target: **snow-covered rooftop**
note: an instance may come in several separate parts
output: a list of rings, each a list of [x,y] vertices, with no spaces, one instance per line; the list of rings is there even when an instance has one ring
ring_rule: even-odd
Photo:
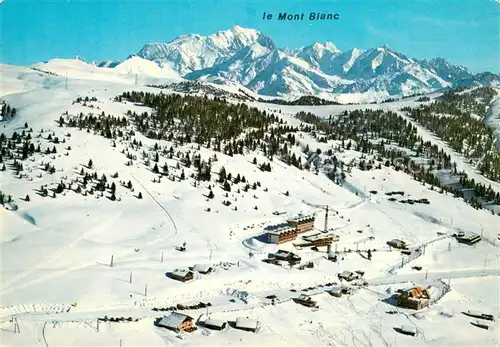
[[[238,317],[236,320],[236,326],[237,328],[246,329],[253,329],[253,330],[257,329],[258,321],[247,317]]]
[[[267,233],[273,235],[278,235],[278,236],[284,233],[291,232],[295,230],[294,228],[287,224],[280,224],[270,228],[268,227]]]
[[[190,273],[192,273],[191,271],[185,270],[176,270],[171,273],[173,276],[180,277],[184,277]]]
[[[222,328],[226,321],[218,319],[209,318],[204,321],[204,323],[205,325],[217,327]]]
[[[192,270],[198,272],[203,273],[207,272],[211,269],[213,269],[213,266],[209,264],[195,264],[192,268]]]
[[[171,312],[169,316],[165,316],[159,321],[158,325],[164,327],[175,329],[186,320],[190,319],[190,320],[194,319],[189,316],[181,313],[175,312]]]
[[[306,220],[313,219],[315,218],[314,215],[303,215],[299,214],[299,215],[289,218],[288,217],[288,222],[300,222]]]
[[[334,240],[338,239],[339,237],[339,236],[332,233],[315,233],[317,234],[309,235],[305,235],[302,237],[304,240],[312,242],[324,239],[331,238]]]

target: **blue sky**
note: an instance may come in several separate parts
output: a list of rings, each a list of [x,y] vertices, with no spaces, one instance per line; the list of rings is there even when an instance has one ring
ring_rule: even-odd
[[[243,1],[171,0],[107,0],[103,1],[91,0],[4,0],[0,5],[0,62],[23,65],[58,57],[65,58],[80,56],[87,60],[124,59],[130,54],[138,52],[144,44],[151,42],[167,42],[182,34],[195,33],[205,35],[237,25],[257,29],[268,34],[279,47],[300,47],[318,41],[332,41],[341,51],[355,47],[370,48],[387,44],[393,49],[409,56],[418,58],[442,56],[453,63],[465,65],[475,72],[486,71],[500,72],[500,40],[499,36],[500,6],[495,0],[385,0],[297,1],[247,0]],[[262,20],[263,11],[275,14],[279,12],[299,13],[320,12],[341,14],[338,21],[313,22],[304,20],[299,22],[268,21]]]

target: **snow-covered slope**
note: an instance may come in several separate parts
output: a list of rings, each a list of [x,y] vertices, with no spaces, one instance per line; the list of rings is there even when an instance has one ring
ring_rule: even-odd
[[[484,118],[484,123],[490,127],[493,131],[496,137],[496,145],[500,150],[500,90],[497,90],[497,95],[488,109]]]
[[[31,90],[41,86],[45,83],[49,84],[52,83],[58,83],[57,79],[51,78],[49,81],[46,74],[32,70],[26,67],[4,64],[0,64],[1,73],[0,84],[0,97],[11,94],[19,93]]]
[[[152,76],[166,78],[170,78],[176,80],[182,80],[178,73],[171,68],[167,63],[161,67],[155,63],[149,60],[144,59],[137,56],[132,56],[114,67],[112,71],[114,71],[123,74],[134,74]]]
[[[416,181],[409,175],[382,165],[380,169],[363,171],[354,167],[341,187],[322,174],[296,168],[274,157],[271,172],[260,171],[252,162],[254,157],[260,164],[270,160],[260,149],[227,155],[210,146],[147,138],[132,123],[125,136],[110,139],[78,127],[59,127],[57,120],[64,114],[104,114],[127,119],[127,111],[151,113],[151,109],[132,102],[114,100],[116,95],[135,90],[159,93],[159,89],[133,85],[126,74],[101,70],[79,61],[53,61],[41,66],[67,78],[25,68],[1,65],[3,99],[18,110],[18,114],[1,125],[7,139],[25,130],[34,145],[43,148],[23,161],[23,178],[11,168],[15,158],[3,157],[9,168],[0,172],[0,189],[15,200],[18,210],[0,208],[1,283],[0,338],[3,346],[260,346],[370,346],[397,345],[404,346],[499,345],[498,318],[489,330],[478,329],[461,311],[478,310],[498,316],[500,312],[498,301],[499,285],[498,217],[484,210],[476,210],[462,200]],[[326,250],[298,249],[290,242],[279,245],[265,243],[260,237],[267,226],[280,223],[299,212],[316,213],[315,233],[324,229],[325,205],[330,207],[328,226],[340,237],[333,249],[340,251],[337,263],[326,260]],[[393,293],[412,284],[431,285],[433,293],[446,294],[427,309],[417,312],[394,307],[390,299]],[[319,142],[316,136],[301,130],[292,134],[299,143],[288,148],[306,161],[301,145],[333,154],[344,163],[370,155],[350,149],[340,149],[340,141]],[[361,106],[285,106],[251,103],[293,127],[301,124],[293,115],[299,111],[309,111],[323,117]],[[197,331],[177,333],[155,326],[155,319],[169,313],[152,310],[179,305],[190,306],[182,312],[194,318]],[[425,268],[417,272],[410,261],[395,275],[387,271],[406,261],[405,255],[389,249],[385,242],[397,237],[427,250],[414,261]],[[187,152],[213,159],[211,182],[197,182],[189,176],[197,170],[183,165],[177,155]],[[108,198],[109,192],[78,193],[75,188],[82,184],[81,171],[107,176],[107,184],[116,182],[116,202]],[[290,249],[315,266],[303,270],[264,263],[267,254],[282,249]],[[247,182],[260,182],[258,187],[245,192],[234,183],[230,192],[221,190],[217,173],[223,165],[229,173],[245,175]],[[196,273],[192,281],[178,282],[165,275],[176,269],[186,269],[196,264],[212,264],[216,271],[207,275]],[[158,144],[161,165],[166,164],[175,179],[160,178],[144,164],[142,153],[153,154]],[[473,247],[460,244],[448,235],[458,229],[484,233],[484,240]],[[383,193],[404,190],[406,198],[427,198],[431,205],[391,203]],[[233,328],[236,317],[252,317],[260,322],[256,334]],[[363,270],[368,286],[345,282],[336,276],[343,271]],[[75,183],[54,198],[36,193],[43,184],[49,188],[61,181]],[[212,318],[232,322],[223,331],[210,330],[200,325],[209,313]],[[353,288],[352,294],[336,298],[325,292],[333,282]],[[317,301],[318,308],[303,307],[292,300],[303,292]],[[283,55],[279,63],[312,73],[308,67]],[[394,331],[403,325],[415,326],[419,332],[414,338]],[[417,103],[412,99],[382,105],[392,110]],[[97,320],[106,316],[132,318],[121,322]],[[370,261],[358,250],[377,249]],[[49,163],[57,169],[51,174],[43,170],[43,163]],[[236,210],[221,203],[226,198],[238,206]],[[175,176],[185,169],[187,180],[178,180]],[[208,184],[215,193],[214,199],[207,199]],[[192,306],[210,302],[209,310]],[[127,153],[138,159],[127,165]],[[55,147],[56,153],[44,154],[44,149]],[[134,191],[120,184],[130,180]],[[175,248],[185,243],[187,250],[182,253]],[[89,102],[74,102],[89,96]],[[83,189],[93,189],[91,181]],[[381,105],[362,105],[373,109]],[[275,295],[275,303],[266,298]],[[286,212],[275,216],[274,211]]]
[[[183,80],[176,72],[166,66],[162,68],[153,62],[137,57],[131,57],[112,68],[100,67],[87,63],[80,59],[53,59],[47,62],[32,65],[33,68],[65,78],[98,80],[126,84],[158,84],[175,81],[176,82]]]

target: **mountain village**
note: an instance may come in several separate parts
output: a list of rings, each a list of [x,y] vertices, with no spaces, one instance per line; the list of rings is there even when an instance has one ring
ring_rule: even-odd
[[[485,76],[438,59],[416,61],[386,47],[340,52],[329,42],[293,50],[276,48],[271,39],[258,31],[237,27],[208,36],[186,35],[166,44],[150,44],[123,62],[86,62],[82,59],[56,59],[30,66],[0,65],[2,75],[0,137],[0,217],[2,221],[2,277],[0,317],[2,345],[73,346],[394,346],[498,345],[500,253],[500,160],[498,122],[487,122],[500,114],[498,74],[484,84]]]

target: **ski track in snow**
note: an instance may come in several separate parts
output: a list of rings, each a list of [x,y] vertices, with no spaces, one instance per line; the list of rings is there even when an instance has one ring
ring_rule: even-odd
[[[26,282],[20,286],[16,288],[10,288],[11,284],[18,282],[27,276],[41,269],[46,265],[50,263],[68,251],[86,237],[92,234],[97,232],[104,231],[108,225],[110,225],[120,217],[123,211],[119,211],[115,216],[109,219],[104,223],[95,229],[92,229],[84,233],[76,238],[71,242],[66,245],[44,259],[37,265],[33,267],[28,270],[22,272],[4,283],[3,284],[1,294],[3,295],[17,289],[22,286],[26,286]],[[47,278],[48,277],[40,277],[34,281],[38,282]],[[63,272],[71,271],[71,269],[67,270],[63,270]]]

